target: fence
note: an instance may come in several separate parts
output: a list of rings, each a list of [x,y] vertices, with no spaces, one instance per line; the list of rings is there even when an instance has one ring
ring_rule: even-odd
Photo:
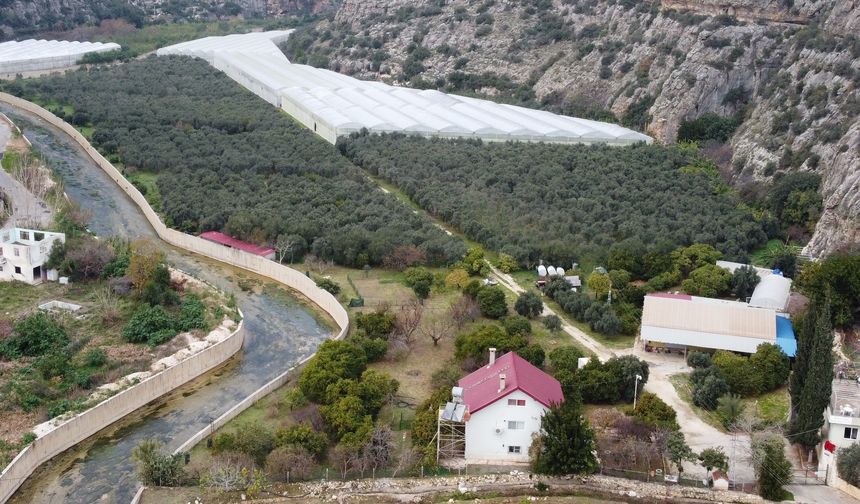
[[[238,328],[232,337],[122,392],[56,428],[24,449],[0,474],[0,502],[5,502],[38,466],[133,411],[219,364],[241,348],[243,337]],[[167,227],[139,191],[74,128],[40,106],[5,93],[0,93],[0,102],[4,102],[34,114],[70,136],[93,160],[136,204],[160,238],[171,245],[260,275],[286,285],[306,297],[332,317],[340,329],[336,337],[342,338],[349,329],[349,317],[346,310],[333,295],[317,287],[315,282],[300,272],[267,259],[201,239]],[[221,416],[229,421],[228,414],[237,415],[255,401],[273,390],[287,379],[287,371]],[[192,438],[202,439],[206,434],[202,431]],[[84,417],[87,421],[77,420]]]

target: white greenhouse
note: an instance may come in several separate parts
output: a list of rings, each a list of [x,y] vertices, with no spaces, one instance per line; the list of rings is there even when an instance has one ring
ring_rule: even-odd
[[[649,136],[612,124],[564,116],[546,112],[429,90],[419,90],[360,80],[330,71],[290,62],[276,45],[288,38],[290,31],[271,31],[220,37],[209,37],[158,49],[157,55],[186,55],[202,58],[257,95],[288,113],[332,144],[339,137],[365,128],[372,132],[399,132],[441,137],[474,137],[492,141],[518,140],[563,143],[601,143],[620,145],[653,141]]]
[[[99,53],[119,50],[120,46],[114,43],[44,40],[29,39],[22,41],[12,41],[0,43],[0,75],[14,75],[20,73],[44,71],[67,68],[77,64],[87,53]]]

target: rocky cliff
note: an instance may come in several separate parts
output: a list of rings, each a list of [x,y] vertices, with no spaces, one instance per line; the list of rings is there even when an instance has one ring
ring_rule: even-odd
[[[136,24],[156,22],[178,22],[216,20],[225,17],[241,15],[248,17],[276,17],[294,15],[318,14],[335,10],[336,0],[135,0],[0,0],[0,40],[25,37],[44,31],[59,31],[68,30],[81,25],[97,23],[102,20],[122,18]]]
[[[631,0],[526,1],[522,0],[447,1],[393,0],[345,0],[332,20],[320,22],[306,51],[326,55],[317,62],[356,76],[418,82],[441,87],[470,78],[487,84],[475,90],[492,96],[513,83],[533,93],[538,101],[559,103],[571,115],[584,110],[604,109],[643,127],[662,142],[674,142],[680,125],[709,113],[743,121],[726,143],[712,149],[727,178],[737,185],[770,183],[777,175],[797,171],[811,171],[822,175],[823,212],[806,251],[817,257],[860,243],[860,39],[860,2],[847,0],[672,0],[635,2]]]

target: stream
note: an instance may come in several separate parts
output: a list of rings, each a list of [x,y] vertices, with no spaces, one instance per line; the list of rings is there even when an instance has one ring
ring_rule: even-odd
[[[99,236],[121,235],[130,239],[147,238],[159,244],[172,265],[235,295],[244,316],[245,340],[243,350],[226,364],[152,403],[47,463],[29,478],[9,502],[14,503],[129,503],[139,486],[130,452],[143,439],[156,438],[171,451],[252,392],[286,370],[303,357],[312,353],[321,342],[332,336],[334,324],[316,313],[303,302],[268,280],[247,272],[176,249],[159,240],[138,208],[126,195],[80,148],[72,139],[36,116],[1,103],[0,111],[5,112],[21,129],[63,182],[67,196],[92,213],[90,229]],[[238,286],[241,278],[245,287],[250,283],[256,287],[246,292]]]

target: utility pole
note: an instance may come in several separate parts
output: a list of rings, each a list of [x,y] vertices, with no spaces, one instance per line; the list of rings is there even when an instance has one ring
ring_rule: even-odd
[[[635,377],[634,390],[634,399],[633,410],[635,410],[638,396],[638,382],[644,378],[640,375],[638,373]]]

